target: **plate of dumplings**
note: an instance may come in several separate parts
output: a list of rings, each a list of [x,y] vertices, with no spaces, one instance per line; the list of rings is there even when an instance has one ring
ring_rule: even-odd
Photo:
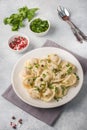
[[[52,108],[60,106],[65,104],[71,101],[79,92],[82,86],[83,82],[83,71],[81,66],[78,60],[70,53],[62,49],[51,47],[42,47],[44,48],[39,48],[31,51],[22,56],[15,65],[12,72],[11,79],[12,85],[15,92],[20,99],[26,103],[32,106],[42,108]]]

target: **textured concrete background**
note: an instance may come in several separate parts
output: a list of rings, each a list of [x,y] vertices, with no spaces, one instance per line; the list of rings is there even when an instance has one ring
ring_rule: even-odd
[[[13,67],[16,62],[23,54],[16,54],[12,52],[8,49],[7,43],[8,39],[11,35],[15,34],[17,32],[12,32],[10,27],[9,25],[5,26],[3,23],[3,19],[11,14],[16,12],[18,8],[23,6],[26,5],[31,8],[34,7],[39,7],[40,9],[38,12],[38,17],[43,16],[50,20],[51,24],[51,28],[49,32],[46,36],[42,37],[37,37],[30,32],[28,28],[28,24],[26,21],[26,27],[19,30],[18,32],[20,32],[26,34],[30,39],[30,47],[28,51],[29,51],[35,48],[41,47],[46,40],[47,39],[53,40],[54,41],[58,43],[62,46],[82,56],[87,58],[87,43],[84,42],[82,45],[77,42],[72,32],[71,31],[69,26],[65,22],[58,18],[56,8],[57,10],[57,4],[62,5],[70,9],[71,11],[71,18],[73,22],[87,34],[87,0],[37,0],[0,0],[0,95],[4,92],[9,85],[11,81],[11,72]],[[0,130],[10,130],[12,129],[9,124],[12,115],[14,115],[18,118],[23,118],[24,122],[22,126],[17,130],[45,130],[43,129],[50,130],[87,130],[87,84],[86,82],[87,76],[86,74],[84,82],[83,87],[78,95],[72,102],[68,103],[64,111],[53,127],[51,127],[33,117],[20,109],[7,101],[0,96]]]

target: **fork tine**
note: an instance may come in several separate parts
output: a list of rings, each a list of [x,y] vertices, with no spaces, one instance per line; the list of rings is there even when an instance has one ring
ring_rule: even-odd
[[[61,11],[65,17],[66,14],[65,13],[64,7],[61,7]]]
[[[57,8],[58,13],[60,10],[61,12],[61,8],[60,4]]]
[[[61,16],[59,17],[63,17],[64,16],[62,12],[57,13]]]
[[[57,10],[59,14],[61,17],[65,16],[64,7],[61,7],[60,4],[57,8]]]

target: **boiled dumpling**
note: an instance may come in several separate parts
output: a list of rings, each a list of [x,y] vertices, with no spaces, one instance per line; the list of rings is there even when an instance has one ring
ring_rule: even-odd
[[[23,85],[27,88],[32,88],[33,84],[33,77],[32,77],[28,75],[28,76],[25,77],[23,81]]]
[[[38,63],[38,58],[31,58],[33,59],[29,60],[29,62],[32,66],[33,65]]]
[[[61,84],[53,84],[53,85],[55,89],[55,97],[58,98],[62,97],[63,95],[62,91]]]
[[[71,67],[72,67],[72,70],[75,70],[76,69],[75,65],[74,65],[71,63],[67,61],[62,61],[60,65],[61,66],[61,70],[62,69],[66,68],[67,69]]]
[[[52,100],[55,94],[55,91],[52,90],[48,88],[46,90],[42,95],[41,99],[44,101],[48,102]]]
[[[39,59],[39,64],[42,69],[46,68],[47,64],[47,63],[46,59],[41,59],[40,61]]]
[[[39,76],[42,70],[41,69],[41,68],[34,66],[33,66],[32,70],[32,74],[36,76]]]
[[[34,86],[40,90],[45,89],[47,86],[47,82],[44,81],[43,78],[39,77],[35,80],[35,82]]]
[[[42,77],[44,81],[50,81],[51,80],[53,76],[50,70],[44,70],[41,75],[41,77]]]
[[[58,66],[55,64],[51,62],[49,66],[48,67],[51,71],[56,72],[58,71]]]
[[[35,88],[31,88],[27,90],[31,97],[34,98],[38,98],[39,99],[41,95],[39,91],[37,91],[39,90]]]
[[[76,75],[74,74],[69,74],[71,75],[67,75],[66,78],[62,81],[62,85],[63,84],[66,86],[71,86],[75,84],[77,80]]]
[[[55,63],[60,64],[61,60],[61,58],[56,54],[50,54],[49,56],[48,54],[48,59],[52,60],[51,61]]]

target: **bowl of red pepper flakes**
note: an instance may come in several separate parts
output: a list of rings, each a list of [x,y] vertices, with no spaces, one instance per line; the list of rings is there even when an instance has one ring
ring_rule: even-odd
[[[8,41],[8,45],[10,49],[11,50],[15,52],[20,53],[26,51],[28,49],[29,45],[30,44],[29,39],[26,35],[22,34],[17,34],[12,36],[11,36]]]

